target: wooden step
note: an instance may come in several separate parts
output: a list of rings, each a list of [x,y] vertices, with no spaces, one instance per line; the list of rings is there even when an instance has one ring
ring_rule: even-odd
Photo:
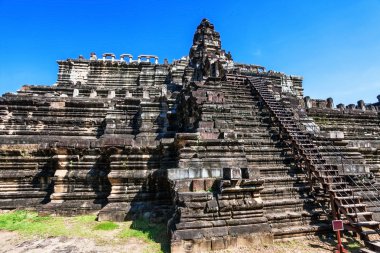
[[[334,169],[330,170],[332,169],[320,169],[318,170],[317,171],[317,172],[322,173],[338,173],[339,171]]]
[[[352,217],[365,216],[369,216],[373,214],[373,212],[358,212],[354,213],[347,213],[344,215]]]
[[[353,225],[363,227],[367,227],[378,226],[380,223],[380,222],[376,221],[372,221],[374,220],[370,221],[366,221],[354,223],[351,224]]]
[[[335,198],[335,199],[342,200],[357,199],[363,199],[359,196],[338,196],[336,197]]]
[[[363,248],[361,248],[360,251],[360,253],[378,253],[369,249]]]
[[[342,205],[339,207],[348,208],[356,208],[365,207],[368,205],[364,204],[344,204],[346,205]]]
[[[365,253],[380,252],[380,241],[378,240],[375,240],[371,241],[365,241],[365,246],[369,249],[366,251],[364,251]],[[377,232],[374,234],[378,234],[378,232]],[[369,250],[371,251],[368,251]]]
[[[378,229],[376,230],[367,230],[359,232],[361,233],[361,234],[366,236],[371,235],[379,234],[380,232],[380,230]]]
[[[333,187],[336,186],[338,186],[343,187],[349,183],[346,182],[325,182],[323,183]]]
[[[335,192],[352,192],[355,190],[351,188],[345,188],[343,189],[331,189],[328,191]]]

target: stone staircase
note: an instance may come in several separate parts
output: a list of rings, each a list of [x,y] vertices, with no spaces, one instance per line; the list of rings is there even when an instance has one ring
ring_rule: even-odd
[[[223,81],[210,79],[204,83],[193,83],[190,93],[184,95],[183,107],[188,109],[179,108],[179,113],[187,116],[181,120],[184,131],[193,133],[177,134],[176,141],[178,148],[178,169],[169,170],[169,178],[173,179],[177,197],[177,211],[172,220],[174,241],[186,240],[190,235],[187,226],[194,219],[211,222],[214,228],[208,228],[209,224],[197,223],[191,229],[207,230],[208,236],[202,234],[203,241],[194,245],[206,243],[217,228],[222,229],[226,224],[223,220],[230,219],[226,236],[231,236],[231,229],[235,229],[232,224],[249,224],[251,229],[244,232],[243,226],[235,236],[242,236],[252,230],[259,223],[268,224],[275,239],[284,239],[303,236],[323,231],[328,227],[325,222],[326,218],[321,210],[307,193],[309,188],[308,182],[303,172],[295,166],[294,160],[288,152],[288,148],[282,145],[277,129],[272,127],[268,110],[259,105],[259,97],[252,94],[250,86],[240,81]],[[256,205],[238,208],[235,203],[245,203],[250,199]],[[210,201],[215,201],[216,209],[209,210]],[[212,236],[213,240],[219,240],[217,234]],[[242,221],[244,217],[253,220]],[[217,249],[211,243],[210,249]],[[173,249],[178,251],[179,243]],[[226,242],[224,248],[232,245]],[[198,200],[202,194],[202,200]]]
[[[236,135],[244,140],[244,151],[247,158],[249,168],[259,171],[260,176],[264,179],[263,189],[260,194],[263,200],[265,217],[267,217],[275,239],[286,239],[292,237],[304,236],[308,234],[313,234],[326,228],[326,218],[322,211],[314,204],[312,199],[307,195],[308,184],[304,174],[300,169],[295,166],[292,156],[288,154],[287,148],[280,143],[277,130],[271,126],[269,112],[260,106],[258,95],[252,95],[251,89],[244,82],[238,81],[230,81],[222,85],[222,89],[226,100],[231,97],[230,101],[238,101],[241,106],[239,113],[243,113],[246,123],[244,129],[235,131]],[[244,97],[238,91],[243,91]]]
[[[378,181],[380,177],[379,154],[380,144],[379,133],[380,129],[378,113],[370,110],[339,108],[335,109],[329,108],[308,108],[307,113],[320,127],[321,133],[338,132],[345,138],[335,138],[333,139],[324,137],[323,135],[317,138],[319,148],[328,155],[330,153],[338,150],[344,158],[345,162],[348,162],[352,168],[364,168],[369,176],[361,177],[353,177],[351,184],[356,194],[361,195],[364,203],[366,203],[369,211],[374,212],[374,218],[380,221],[380,199],[377,193],[380,188]],[[335,159],[336,164],[341,162]]]
[[[367,205],[362,202],[362,198],[354,194],[354,190],[349,185],[344,176],[341,176],[336,166],[329,164],[325,158],[320,153],[316,145],[310,139],[297,122],[294,122],[293,115],[286,107],[276,100],[268,88],[268,84],[260,78],[248,78],[253,90],[259,94],[263,102],[271,112],[272,116],[277,122],[285,138],[295,151],[295,155],[299,157],[299,162],[303,163],[305,169],[312,184],[312,190],[323,195],[329,193],[333,215],[335,219],[345,219],[345,228],[354,231],[360,234],[367,243],[371,244],[369,235],[378,233],[380,223],[372,218],[372,212],[367,211]]]

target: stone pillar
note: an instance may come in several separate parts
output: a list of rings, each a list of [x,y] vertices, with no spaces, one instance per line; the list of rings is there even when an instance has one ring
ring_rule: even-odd
[[[68,193],[72,191],[72,187],[73,187],[69,181],[68,180],[68,175],[69,171],[73,165],[73,164],[78,162],[79,158],[79,156],[75,155],[57,155],[52,158],[57,161],[57,167],[54,175],[55,179],[54,186],[54,191],[52,195],[51,196],[51,202],[54,203],[61,203],[65,201],[65,197]]]
[[[366,108],[365,104],[363,100],[359,100],[357,103],[357,108],[363,111],[367,110],[366,109]]]
[[[311,100],[309,96],[306,96],[304,99],[305,103],[305,107],[308,109],[311,109],[312,108],[312,104]]]
[[[331,98],[327,98],[326,102],[327,101],[326,107],[332,109],[334,107],[334,103],[332,98],[330,97]]]
[[[219,77],[220,73],[219,72],[219,65],[217,60],[214,64],[215,70],[215,77]]]
[[[131,93],[127,90],[125,94],[125,97],[128,98],[132,97],[132,93]]]
[[[97,93],[96,90],[92,90],[89,97],[92,98],[93,98],[97,97]]]
[[[73,97],[77,97],[79,94],[79,90],[77,89],[73,89]]]
[[[162,98],[163,96],[167,96],[167,86],[165,85],[163,85],[161,89],[161,94]]]
[[[120,60],[123,61],[127,62],[127,63],[131,63],[132,61],[133,56],[130,54],[121,54],[120,56]],[[128,61],[124,58],[128,58],[130,60]]]
[[[95,53],[93,51],[90,55],[90,60],[97,60],[97,57]]]
[[[114,90],[110,90],[109,92],[108,90],[108,96],[106,97],[111,99],[115,97],[116,95],[115,96],[115,91]]]
[[[146,99],[150,99],[150,95],[148,90],[144,90],[143,93],[143,98]]]

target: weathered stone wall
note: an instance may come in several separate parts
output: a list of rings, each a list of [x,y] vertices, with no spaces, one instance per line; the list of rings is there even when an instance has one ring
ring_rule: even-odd
[[[197,29],[189,56],[171,63],[159,64],[148,61],[156,56],[139,56],[139,61],[132,61],[130,54],[116,60],[114,54],[106,54],[99,60],[93,55],[89,61],[83,58],[60,61],[57,85],[51,86],[24,86],[15,94],[7,93],[0,98],[0,209],[34,208],[41,212],[69,215],[98,212],[98,219],[122,221],[143,216],[153,222],[167,220],[172,252],[201,252],[314,234],[329,229],[329,221],[316,196],[311,194],[311,182],[306,177],[298,155],[289,146],[283,132],[257,92],[246,80],[247,75],[260,77],[268,87],[267,92],[274,95],[273,101],[283,103],[297,123],[299,119],[328,162],[338,166],[337,153],[342,154],[352,169],[368,170],[376,187],[380,176],[380,133],[379,103],[368,105],[361,101],[356,105],[334,107],[332,99],[323,100],[303,99],[302,77],[290,76],[254,65],[234,64],[231,56],[221,49],[220,36],[206,18]],[[224,76],[225,71],[236,76],[231,80]],[[362,195],[369,204],[377,199]],[[360,187],[353,185],[358,192]]]
[[[144,86],[97,86],[88,78],[86,84],[69,84],[54,86],[25,86],[16,94],[7,94],[0,98],[1,117],[0,122],[0,158],[4,165],[0,171],[0,184],[2,188],[0,196],[1,208],[9,209],[21,207],[34,207],[43,212],[54,212],[60,214],[71,215],[103,209],[99,218],[104,219],[124,220],[127,216],[134,217],[148,211],[152,216],[167,217],[171,204],[167,180],[161,179],[167,175],[161,170],[173,165],[172,145],[174,134],[169,124],[167,114],[172,110],[173,102],[170,91],[162,80],[158,82],[147,78],[146,82],[153,84]]]
[[[88,86],[95,88],[104,87],[117,89],[134,86],[148,87],[149,86],[159,86],[165,83],[169,84],[172,82],[179,84],[183,82],[186,77],[190,80],[189,73],[185,73],[185,69],[188,64],[188,60],[184,59],[179,60],[170,65],[160,64],[155,64],[148,62],[132,62],[130,63],[123,60],[101,60],[70,59],[62,61],[58,61],[59,67],[57,85],[62,87],[67,86],[76,86],[74,87]]]
[[[291,152],[281,143],[278,130],[272,124],[269,112],[262,107],[259,99],[244,82],[231,82],[210,81],[194,83],[184,90],[179,98],[178,115],[182,133],[177,133],[175,144],[178,150],[178,168],[168,170],[168,176],[172,183],[175,194],[175,213],[169,224],[172,231],[172,252],[193,252],[234,247],[237,241],[246,240],[255,234],[258,238],[279,239],[313,234],[328,228],[327,217],[309,194],[309,184],[302,170],[295,165]]]
[[[319,143],[320,148],[323,152],[325,157],[329,157],[331,163],[339,165],[344,164],[345,169],[349,169],[367,175],[366,179],[362,179],[352,176],[352,187],[357,190],[357,194],[362,196],[368,206],[368,211],[372,211],[376,213],[374,217],[380,219],[379,208],[380,202],[376,193],[380,187],[379,183],[380,173],[380,115],[377,107],[373,105],[367,105],[359,101],[356,107],[353,103],[346,107],[340,104],[337,109],[333,104],[333,100],[330,98],[326,100],[318,100],[306,98],[306,114],[311,117],[318,126],[318,131],[316,138]]]

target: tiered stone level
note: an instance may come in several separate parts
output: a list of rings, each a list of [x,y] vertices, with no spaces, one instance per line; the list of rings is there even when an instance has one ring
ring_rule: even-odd
[[[24,86],[16,93],[5,93],[0,100],[0,209],[34,208],[40,212],[68,215],[96,212],[99,220],[121,221],[143,217],[153,222],[167,222],[172,252],[203,252],[310,235],[328,231],[333,214],[329,200],[329,192],[335,196],[333,203],[343,210],[340,215],[348,221],[345,227],[360,233],[366,240],[371,233],[360,228],[368,226],[376,232],[380,212],[378,195],[380,172],[380,103],[366,104],[362,101],[355,105],[333,107],[333,99],[319,100],[303,97],[302,77],[267,70],[260,65],[234,63],[231,53],[222,49],[220,36],[208,20],[204,19],[196,30],[189,55],[169,63],[166,59],[162,65],[156,55],[139,55],[136,60],[130,53],[117,56],[107,52],[98,58],[94,52],[88,60],[83,57],[58,61],[59,69],[57,83],[52,86]],[[320,171],[315,157],[330,169],[326,171]],[[360,217],[353,215],[353,205],[360,205]],[[358,198],[351,198],[351,192],[355,193]]]

